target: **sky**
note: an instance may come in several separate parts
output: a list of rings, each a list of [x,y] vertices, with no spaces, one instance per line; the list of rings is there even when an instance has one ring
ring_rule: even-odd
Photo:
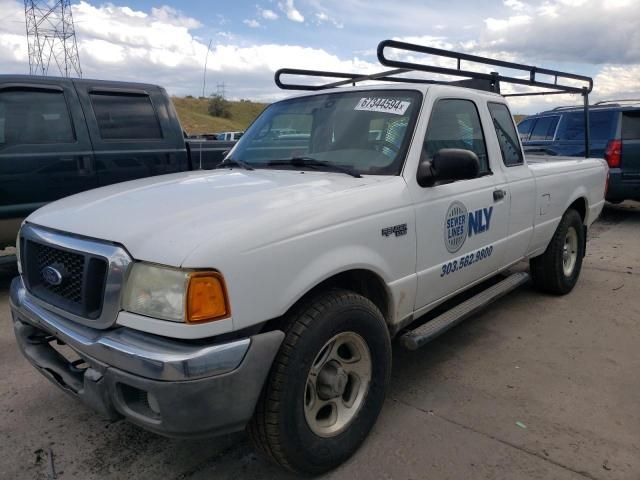
[[[406,0],[386,1],[364,0],[139,0],[116,0],[112,2],[81,0],[72,6],[83,77],[158,83],[175,95],[202,95],[205,58],[207,58],[206,95],[216,93],[218,84],[224,82],[227,98],[273,101],[291,94],[277,89],[273,81],[274,70],[285,67],[371,73],[385,69],[378,64],[375,52],[379,41],[390,38],[586,75],[594,77],[593,101],[616,98],[640,98],[640,0],[484,0]],[[29,73],[23,1],[0,0],[0,72],[5,73]],[[555,106],[580,103],[580,96],[525,97],[509,100],[515,113],[531,113]],[[411,60],[424,61],[421,57],[403,56]]]

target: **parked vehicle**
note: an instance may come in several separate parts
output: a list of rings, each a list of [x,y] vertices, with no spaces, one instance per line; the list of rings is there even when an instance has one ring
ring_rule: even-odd
[[[14,243],[20,223],[31,212],[51,201],[86,190],[127,180],[200,168],[211,168],[222,160],[224,154],[235,142],[198,143],[196,162],[191,160],[189,140],[185,141],[180,123],[170,99],[163,88],[153,85],[80,79],[11,75],[0,75],[0,249]]]
[[[180,173],[100,188],[52,203],[30,215],[20,232],[20,276],[12,281],[10,299],[17,341],[27,359],[52,382],[109,418],[123,417],[151,431],[170,436],[186,437],[225,433],[246,427],[254,444],[278,464],[293,471],[317,474],[334,467],[352,455],[372,428],[383,404],[391,372],[391,338],[398,335],[401,345],[414,350],[529,279],[528,272],[511,273],[508,268],[528,258],[534,285],[542,291],[566,295],[577,283],[586,246],[587,230],[603,208],[607,166],[602,159],[543,156],[525,157],[505,98],[496,93],[420,80],[337,88],[283,83],[280,70],[275,79],[282,88],[315,90],[268,106],[223,161],[232,171]],[[385,47],[423,52],[461,59],[462,54],[386,40],[377,48],[381,62],[403,73],[408,69],[456,74],[456,70],[397,62],[384,57]],[[345,84],[389,78],[390,72],[372,76],[307,71],[310,76],[346,78]],[[285,122],[305,137],[287,142],[269,132]],[[577,86],[561,86],[563,76],[592,83],[589,78],[554,71],[557,91],[582,92]],[[511,78],[477,73],[480,83],[492,91]],[[56,341],[67,344],[81,359],[73,362],[56,350]],[[464,55],[464,59],[493,66],[499,61]],[[439,315],[423,316],[446,302],[452,307]],[[508,64],[525,70],[535,87],[535,67]]]
[[[616,100],[599,102],[590,107],[590,155],[606,159],[610,169],[610,176],[606,198],[610,202],[618,203],[627,199],[640,200],[640,100]],[[582,107],[561,107],[527,117],[519,123],[518,130],[526,151],[541,151],[550,155],[584,156],[584,115]]]
[[[234,132],[221,132],[214,134],[216,135],[216,139],[222,141],[236,141],[240,139],[244,132],[241,132],[238,131]]]

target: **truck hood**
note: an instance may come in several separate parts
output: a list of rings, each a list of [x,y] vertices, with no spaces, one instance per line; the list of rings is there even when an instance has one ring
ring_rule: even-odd
[[[28,222],[57,230],[122,244],[135,259],[185,267],[185,259],[201,244],[227,255],[255,249],[288,238],[367,214],[367,210],[380,209],[380,203],[368,201],[372,198],[370,190],[384,183],[405,184],[401,177],[370,176],[355,178],[339,173],[278,170],[261,170],[247,171],[236,169],[179,173],[126,182],[89,191],[54,202],[38,210],[28,217]]]

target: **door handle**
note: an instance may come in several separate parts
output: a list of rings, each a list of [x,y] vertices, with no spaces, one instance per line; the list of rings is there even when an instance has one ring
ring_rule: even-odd
[[[82,155],[77,158],[77,166],[79,175],[85,176],[91,174],[92,167],[91,164],[91,157]]]
[[[499,189],[493,191],[493,198],[496,202],[501,200],[505,198],[507,192],[505,190]]]

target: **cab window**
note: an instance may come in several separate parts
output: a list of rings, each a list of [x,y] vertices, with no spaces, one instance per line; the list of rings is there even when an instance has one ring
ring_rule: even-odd
[[[26,89],[7,89],[0,92],[0,149],[11,146],[20,145],[50,144],[71,143],[75,142],[75,136],[71,120],[63,92],[57,91]]]
[[[506,166],[516,166],[524,163],[524,157],[518,139],[518,135],[515,128],[511,114],[507,106],[501,103],[494,103],[490,102],[488,105],[489,111],[493,121],[494,127],[499,143],[503,161]]]
[[[603,141],[613,138],[615,126],[615,115],[618,113],[613,110],[595,111],[590,112],[589,124],[590,128],[590,137],[592,141]],[[584,111],[576,112],[566,113],[563,118],[558,134],[558,139],[564,141],[584,141],[585,126],[584,119]]]
[[[163,138],[159,121],[149,96],[145,94],[134,94],[114,92],[91,92],[90,98],[98,125],[100,136],[103,140],[154,140]]]
[[[530,118],[522,121],[518,124],[517,129],[521,139],[523,142],[528,140],[535,120]]]
[[[539,117],[537,120],[529,138],[530,141],[552,141],[554,138],[559,119],[559,116],[547,116],[545,117]]]
[[[480,174],[489,173],[486,145],[477,108],[472,101],[460,99],[442,99],[437,102],[433,108],[423,147],[423,158],[431,160],[440,149],[453,148],[471,150],[476,154],[480,162]]]

